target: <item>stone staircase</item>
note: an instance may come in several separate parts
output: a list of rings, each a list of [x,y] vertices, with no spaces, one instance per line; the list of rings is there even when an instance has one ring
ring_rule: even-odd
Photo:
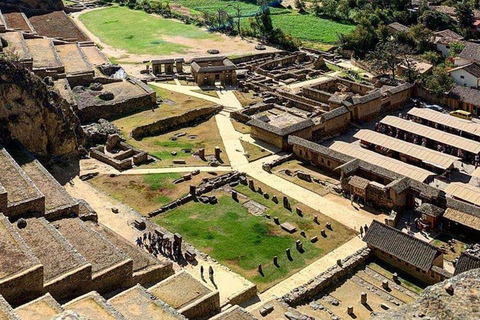
[[[56,79],[61,79],[66,78],[71,82],[73,86],[90,83],[98,74],[94,67],[108,62],[108,59],[103,55],[95,44],[91,42],[74,43],[70,43],[48,38],[46,38],[16,30],[7,30],[3,33],[0,29],[0,36],[7,41],[8,47],[3,48],[3,51],[11,55],[15,55],[26,67],[41,77],[50,76]]]
[[[167,320],[186,319],[205,319],[213,315],[218,319],[235,319],[235,315],[248,316],[242,309],[220,314],[220,296],[217,290],[185,271],[174,273],[173,264],[167,260],[158,260],[129,241],[90,217],[84,221],[79,216],[82,207],[89,211],[88,204],[79,205],[78,201],[63,193],[64,189],[39,162],[20,146],[10,147],[10,152],[0,146],[0,163],[2,170],[0,177],[0,205],[4,214],[0,212],[0,242],[2,251],[0,255],[0,319],[61,319],[73,314],[88,319],[163,319]],[[111,299],[107,301],[102,295],[107,295]]]
[[[217,320],[255,320],[254,316],[237,306],[232,307],[221,313],[219,307],[211,297],[218,297],[218,292],[211,290],[213,294],[206,294],[197,290],[199,285],[203,285],[200,281],[185,272],[181,272],[172,276],[160,283],[153,289],[148,289],[138,284],[126,290],[116,294],[107,301],[102,295],[95,291],[89,292],[74,299],[61,304],[48,293],[38,298],[13,309],[0,294],[0,319],[11,320],[28,320],[32,319],[39,320],[57,319],[62,315],[73,314],[80,319],[101,320],[136,320],[140,319],[159,320],[173,320],[206,319],[212,316]],[[187,301],[191,306],[188,311],[177,310],[165,301],[165,297],[173,303],[181,303]],[[183,288],[178,292],[172,292],[170,287],[172,283]],[[186,279],[186,283],[181,281]],[[194,301],[198,299],[203,301]],[[188,317],[185,313],[189,313]]]
[[[20,146],[10,147],[10,153],[0,145],[0,166],[2,170],[0,177],[0,242],[2,249],[0,257],[0,293],[8,301],[16,306],[49,292],[55,299],[62,300],[75,297],[91,291],[105,293],[133,286],[138,283],[146,285],[156,283],[168,277],[174,273],[171,261],[156,259],[102,224],[98,224],[92,214],[82,214],[78,201],[70,197],[65,190],[35,158]],[[81,205],[88,211],[88,204]]]

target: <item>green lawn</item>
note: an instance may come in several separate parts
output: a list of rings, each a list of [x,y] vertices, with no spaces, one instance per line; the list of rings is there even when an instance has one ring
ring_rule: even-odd
[[[283,208],[281,195],[277,192],[280,204],[276,204],[270,199],[266,199],[258,193],[253,192],[245,186],[241,185],[235,189],[249,198],[240,198],[240,204],[232,200],[230,194],[223,191],[213,192],[219,199],[219,203],[215,205],[208,205],[197,202],[191,202],[153,220],[173,232],[178,232],[189,242],[231,269],[257,284],[258,288],[261,292],[265,290],[304,267],[334,249],[354,236],[354,231],[346,228],[309,208],[291,201],[292,207],[300,206],[305,214],[303,218]],[[279,217],[280,222],[289,222],[296,226],[298,231],[292,235],[283,230],[270,219],[250,214],[242,204],[249,200],[253,200],[268,207],[266,214]],[[327,239],[321,237],[320,232],[326,221],[331,221],[334,231],[327,230]],[[305,249],[305,253],[298,252],[295,247],[295,240],[302,240]],[[285,252],[285,248],[290,248],[292,253],[293,261],[287,260]],[[257,269],[259,262],[263,267],[265,278],[258,274]],[[314,214],[318,215],[322,225],[315,224],[312,220]],[[280,268],[275,267],[272,260],[274,256],[278,256]],[[315,235],[319,237],[319,242],[312,243],[308,240]],[[261,184],[262,189],[272,195],[273,190]],[[300,234],[300,229],[306,232],[307,238],[303,238]]]
[[[90,31],[100,38],[103,42],[116,48],[123,49],[131,53],[142,54],[151,54],[164,55],[176,53],[180,54],[185,52],[189,47],[179,43],[170,42],[166,40],[170,37],[180,37],[199,40],[203,39],[216,40],[221,40],[220,36],[201,29],[193,25],[188,25],[181,22],[148,14],[143,11],[137,10],[131,10],[125,7],[113,7],[109,8],[87,12],[81,15],[80,19]]]

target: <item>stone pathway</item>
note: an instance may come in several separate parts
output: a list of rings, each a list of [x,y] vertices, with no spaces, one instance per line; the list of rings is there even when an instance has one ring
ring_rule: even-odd
[[[243,166],[234,169],[245,172],[251,177],[261,182],[310,207],[354,230],[359,230],[360,226],[369,225],[373,219],[372,215],[363,214],[343,206],[339,205],[333,201],[326,199],[318,194],[273,174],[268,173],[262,169],[262,164],[273,160],[281,156],[277,154],[259,160]],[[384,219],[381,215],[378,219]]]

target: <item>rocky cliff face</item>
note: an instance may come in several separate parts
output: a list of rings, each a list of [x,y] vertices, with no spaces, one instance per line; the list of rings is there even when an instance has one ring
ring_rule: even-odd
[[[62,0],[0,0],[0,6],[14,9],[19,8],[29,11],[29,10],[38,11],[46,11],[63,10],[64,6]]]
[[[480,310],[479,306],[480,300],[480,269],[470,270],[445,281],[429,287],[421,295],[414,303],[407,305],[390,313],[382,313],[373,318],[376,320],[392,320],[415,319],[457,320],[480,319]]]
[[[0,59],[0,142],[5,143],[15,139],[21,142],[25,147],[38,156],[47,159],[53,156],[63,156],[76,152],[83,139],[83,135],[78,118],[73,112],[70,106],[53,87],[48,86],[39,78],[19,65]]]

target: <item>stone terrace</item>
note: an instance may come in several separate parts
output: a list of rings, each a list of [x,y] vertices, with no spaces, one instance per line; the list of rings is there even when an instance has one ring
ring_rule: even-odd
[[[115,246],[130,257],[133,261],[133,282],[145,284],[161,281],[174,273],[172,263],[165,259],[161,261],[154,259],[152,255],[148,254],[144,251],[137,248],[133,243],[129,242],[104,225],[89,221],[85,223],[91,228],[99,233]]]
[[[6,210],[4,212],[7,216],[11,216],[31,211],[38,211],[42,213],[44,212],[44,204],[45,206],[44,196],[35,185],[32,181],[18,165],[6,150],[0,144],[0,167],[2,171],[0,175],[0,190],[3,185],[3,187],[7,193],[7,208],[2,208],[1,201],[0,202],[0,210]]]
[[[108,303],[106,301],[102,296],[95,292],[91,292],[87,294],[69,302],[63,306],[65,310],[71,310],[77,312],[80,316],[84,316],[88,319],[102,320],[106,320],[125,319],[119,312]]]
[[[148,291],[177,310],[182,314],[188,318],[194,317],[205,316],[212,312],[219,310],[220,306],[219,295],[218,291],[211,289],[188,273],[183,271],[165,280],[150,288]],[[198,310],[201,310],[200,315]]]
[[[238,306],[235,306],[231,308],[212,318],[209,320],[258,320],[258,319],[248,312],[242,308]]]
[[[20,320],[20,318],[13,309],[4,298],[0,295],[0,320]]]
[[[50,224],[43,218],[28,218],[26,227],[21,229],[17,228],[19,233],[36,256],[42,262],[44,269],[44,281],[47,283],[57,278],[73,272],[73,271],[85,273],[84,283],[77,283],[77,285],[82,286],[88,285],[91,275],[91,266],[84,257],[80,255],[72,245]],[[74,287],[69,289],[74,292]]]
[[[26,60],[31,59],[31,57],[26,46],[24,38],[22,32],[17,31],[15,32],[10,32],[2,33],[1,36],[3,38],[8,42],[8,47],[4,48],[5,51],[18,55],[19,59],[22,60]]]
[[[26,320],[30,319],[41,320],[47,320],[54,316],[63,311],[63,309],[59,303],[48,293],[43,296],[37,299],[19,307],[14,310],[19,315],[21,319]]]
[[[78,202],[71,197],[66,191],[44,167],[41,163],[37,160],[27,151],[21,147],[13,149],[9,149],[10,153],[14,158],[21,168],[28,176],[45,197],[45,214],[48,219],[55,218],[67,213],[73,213],[78,214]]]
[[[65,66],[65,71],[67,74],[67,76],[75,74],[84,73],[92,73],[93,78],[93,68],[87,60],[86,55],[85,57],[77,44],[72,43],[70,44],[56,45],[55,47],[60,58]]]
[[[30,53],[34,59],[33,66],[34,70],[37,69],[46,69],[61,72],[64,70],[63,66],[55,50],[52,40],[48,39],[40,38],[36,38],[34,39],[28,39],[25,41],[28,49]]]
[[[87,41],[89,40],[86,36],[65,13],[64,11],[55,11],[50,13],[39,15],[32,16],[28,17],[29,21],[33,26],[35,30],[39,35],[48,37],[53,38],[61,39],[67,41]]]
[[[65,238],[92,264],[94,286],[98,286],[98,290],[105,292],[122,286],[125,280],[127,280],[131,277],[133,264],[132,260],[97,232],[87,226],[84,222],[77,218],[59,220],[52,223]]]
[[[152,320],[186,320],[186,318],[180,314],[174,309],[148,292],[141,285],[136,285],[136,286],[117,295],[108,301],[114,308],[120,312],[129,320],[136,320],[142,318]]]
[[[33,32],[26,17],[23,13],[19,12],[12,12],[8,13],[3,13],[3,17],[4,17],[6,23],[6,27],[10,29],[16,29],[27,32],[31,33]]]
[[[7,219],[0,212],[0,240],[2,251],[0,255],[0,291],[4,292],[4,296],[8,291],[9,296],[4,297],[8,300],[28,301],[28,299],[37,295],[42,288],[43,283],[43,269],[38,258],[35,257],[24,241],[15,230]],[[28,288],[28,292],[24,291]]]
[[[98,48],[94,43],[83,43],[79,45],[81,49],[81,50],[87,58],[88,60],[91,64],[96,66],[104,64],[109,62],[108,60]]]

